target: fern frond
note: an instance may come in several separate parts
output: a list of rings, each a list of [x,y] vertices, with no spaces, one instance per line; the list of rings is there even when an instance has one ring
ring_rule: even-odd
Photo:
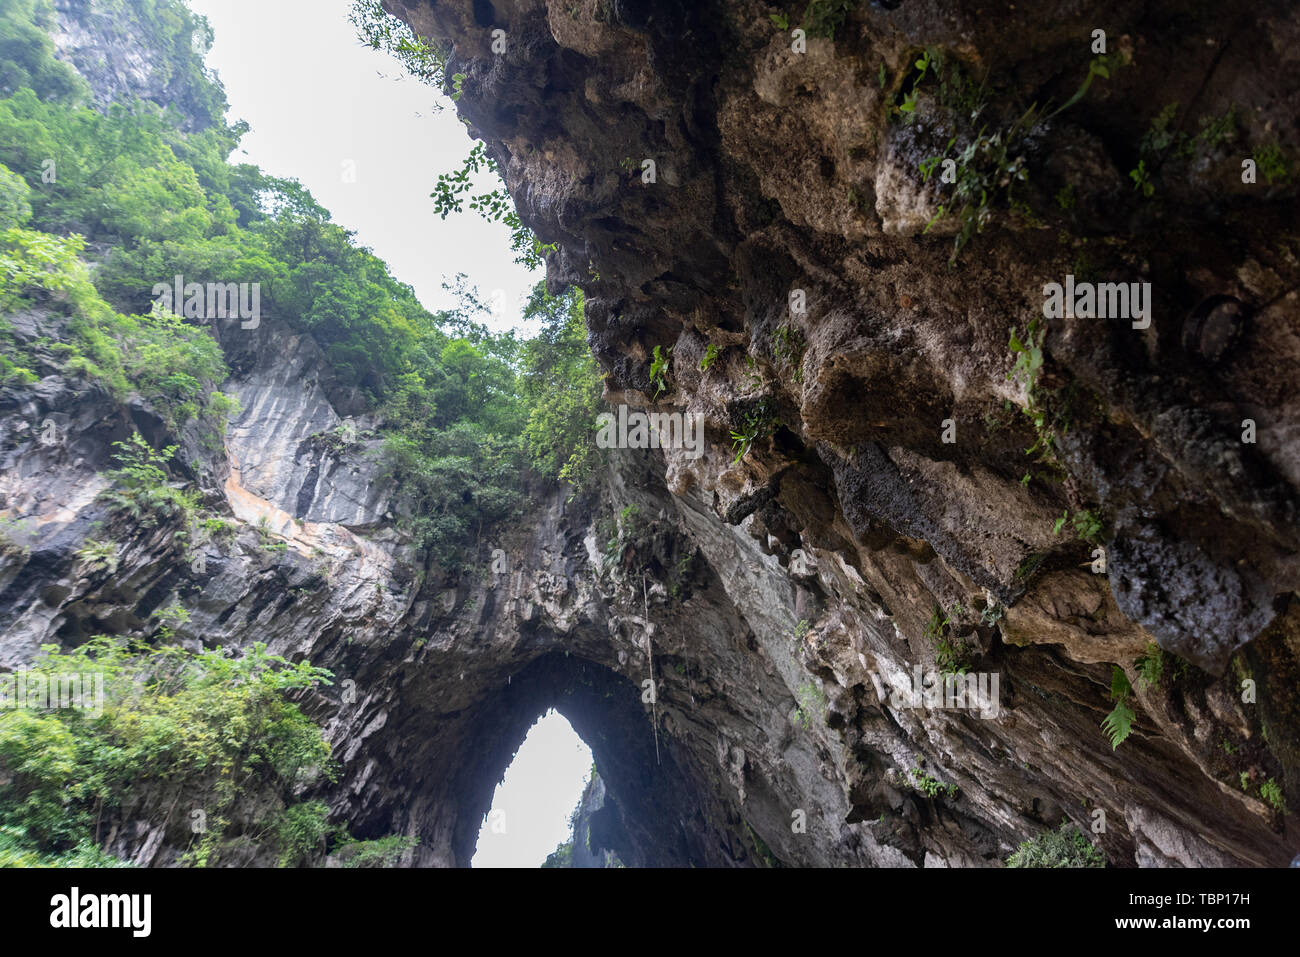
[[[1101,726],[1111,743],[1113,751],[1131,734],[1135,714],[1124,699],[1120,699],[1116,704],[1114,709],[1103,721]]]
[[[1162,651],[1156,643],[1152,642],[1147,645],[1143,655],[1136,659],[1135,666],[1139,673],[1138,678],[1140,687],[1157,689],[1163,675],[1164,665]]]
[[[1124,671],[1116,665],[1113,669],[1111,690],[1110,694],[1112,699],[1118,701],[1126,699],[1131,690],[1131,686]]]

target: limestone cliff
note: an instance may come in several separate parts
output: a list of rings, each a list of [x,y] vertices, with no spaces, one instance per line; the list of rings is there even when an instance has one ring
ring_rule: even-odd
[[[606,0],[386,2],[448,53],[447,74],[463,73],[457,109],[498,160],[524,221],[557,250],[549,277],[587,289],[591,347],[607,370],[608,402],[703,414],[707,441],[698,459],[677,448],[616,451],[596,491],[580,497],[522,476],[532,507],[518,524],[485,529],[464,574],[417,562],[368,452],[371,424],[334,384],[318,344],[276,320],[222,341],[241,408],[220,448],[187,431],[174,438],[144,398],[123,409],[56,376],[0,393],[0,505],[23,529],[0,559],[0,667],[22,667],[42,644],[143,629],[154,610],[183,603],[182,641],[239,647],[255,642],[334,671],[336,685],[302,697],[341,760],[340,780],[317,793],[356,837],[419,836],[405,864],[466,866],[495,785],[535,718],[555,706],[592,747],[603,788],[598,844],[629,866],[997,866],[1023,841],[1072,819],[1116,865],[1281,865],[1298,850],[1288,816],[1300,793],[1300,608],[1295,599],[1299,324],[1295,168],[1243,184],[1242,157],[1296,155],[1300,19],[1280,3],[1188,13],[1175,4],[1053,4],[1050,11],[932,2],[784,5]],[[168,531],[117,528],[97,498],[112,445],[136,428],[157,445],[180,439],[185,470],[235,531],[186,558]],[[1151,283],[1150,320],[1044,317],[1044,284],[1081,281]],[[153,866],[172,863],[188,838],[183,820],[147,808],[109,840],[109,850]],[[987,708],[943,707],[906,693],[916,674],[964,671],[998,683]],[[125,541],[116,570],[87,570],[75,553],[99,521]],[[937,162],[948,148],[986,184],[969,221]],[[1104,733],[1116,665],[1128,676],[1133,732],[1114,749]],[[16,336],[40,341],[55,319],[38,311],[10,317]],[[1091,32],[1107,31],[1109,76],[1089,78]],[[662,395],[649,371],[654,347],[673,351]],[[974,158],[1015,142],[991,172]],[[1187,106],[1186,119],[1158,122],[1168,103]]]
[[[607,370],[609,401],[652,405],[651,351],[672,348],[670,387],[656,406],[704,414],[709,438],[703,458],[667,451],[665,482],[683,526],[744,623],[746,662],[780,684],[784,707],[736,675],[723,675],[728,712],[708,774],[784,862],[981,864],[1065,814],[1086,826],[1106,812],[1099,843],[1114,863],[1280,863],[1295,853],[1283,816],[1250,782],[1276,777],[1292,806],[1296,790],[1297,532],[1297,271],[1295,153],[1300,21],[1284,3],[1239,9],[1090,3],[994,10],[972,3],[423,2],[385,4],[448,53],[447,72],[462,74],[458,111],[497,159],[525,221],[558,249],[550,277],[588,290],[591,345]],[[1001,676],[999,717],[882,705],[875,679],[954,664]],[[1044,315],[1044,285],[1079,281],[1149,288],[1149,315]],[[1125,669],[1138,715],[1133,735],[1114,750],[1098,727],[1111,708],[1112,665]],[[806,731],[784,719],[807,682],[811,700],[826,695],[825,721]],[[660,721],[690,709],[670,680],[661,692]],[[1155,641],[1165,678],[1143,682],[1136,665]],[[956,789],[939,798],[917,793],[912,768]],[[673,754],[704,750],[686,727],[664,735]],[[686,655],[720,640],[694,615]],[[798,809],[808,812],[807,834],[791,831]],[[951,186],[939,173],[943,156],[955,159]],[[1272,157],[1268,178],[1242,171]]]

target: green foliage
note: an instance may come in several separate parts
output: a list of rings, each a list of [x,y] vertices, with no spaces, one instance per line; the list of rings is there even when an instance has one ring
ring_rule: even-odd
[[[415,34],[405,22],[384,10],[379,0],[354,0],[349,17],[361,41],[372,49],[384,52],[397,59],[410,74],[423,82],[439,88],[445,85],[446,52],[432,45],[423,38]]]
[[[601,461],[593,436],[601,404],[602,377],[586,343],[583,292],[573,287],[557,298],[547,294],[544,283],[538,282],[523,315],[528,319],[541,318],[544,324],[538,336],[523,345],[522,393],[530,408],[524,434],[532,466],[541,475],[573,483],[579,490],[589,485]]]
[[[0,557],[26,558],[29,553],[29,547],[21,543],[19,536],[23,533],[26,524],[0,515]]]
[[[468,207],[490,222],[501,222],[510,230],[512,250],[516,253],[515,261],[531,269],[543,266],[546,255],[558,248],[553,244],[543,244],[522,222],[509,195],[504,188],[504,179],[495,160],[487,154],[486,146],[481,142],[477,142],[458,170],[438,176],[432,196],[434,200],[434,210],[443,220],[450,214],[464,212],[467,194],[475,187],[472,178],[486,172],[497,185],[493,189],[468,196]]]
[[[394,485],[407,510],[401,525],[446,568],[459,568],[462,562],[464,546],[475,539],[478,529],[517,515],[522,499],[517,483],[520,466],[518,443],[488,432],[474,422],[464,421],[429,435],[422,444],[406,433],[391,434],[386,440],[381,461],[381,479]]]
[[[1284,183],[1290,178],[1290,164],[1278,143],[1272,142],[1255,149],[1254,156],[1259,172],[1264,176],[1268,186],[1277,183]]]
[[[598,464],[591,431],[601,383],[585,346],[581,294],[535,295],[524,318],[543,318],[541,341],[525,347],[513,334],[491,334],[480,318],[487,311],[473,290],[457,285],[458,308],[435,315],[423,308],[410,287],[399,282],[297,182],[271,177],[229,158],[247,127],[205,123],[214,104],[224,111],[224,93],[203,71],[191,34],[203,48],[212,32],[176,0],[102,0],[94,14],[120,18],[164,54],[150,68],[198,119],[197,128],[153,104],[122,99],[101,113],[81,106],[81,98],[13,85],[0,91],[0,161],[13,175],[0,174],[0,217],[22,218],[31,207],[28,223],[0,231],[0,315],[30,303],[54,314],[54,343],[23,342],[0,320],[0,381],[13,387],[56,372],[89,380],[124,402],[137,394],[152,403],[173,430],[201,416],[201,442],[213,451],[237,404],[219,390],[228,373],[218,343],[203,325],[153,311],[153,288],[181,273],[188,281],[259,282],[262,311],[315,338],[331,367],[327,385],[377,412],[381,469],[395,484],[395,511],[412,536],[450,567],[489,523],[516,514],[523,472],[530,463],[546,477],[583,481]],[[372,0],[354,3],[353,21],[366,44],[393,54],[423,80],[444,84],[443,56]],[[481,146],[460,173],[439,184],[439,211],[458,210],[463,203],[523,234],[504,190],[471,194],[470,173],[496,171]],[[29,0],[14,0],[3,11],[44,32],[54,22]],[[57,176],[43,183],[43,162],[56,160]]]
[[[770,398],[765,397],[745,412],[739,429],[729,431],[733,443],[732,451],[736,453],[733,465],[738,464],[755,442],[771,434],[775,429],[778,423],[775,404]]]
[[[118,547],[114,542],[91,539],[87,539],[76,552],[78,559],[82,564],[87,572],[92,572],[102,569],[112,574],[117,570],[119,563]]]
[[[903,95],[903,99],[896,107],[896,111],[905,116],[910,122],[915,111],[919,94],[919,88],[929,72],[931,66],[940,58],[938,54],[930,50],[925,50],[913,64],[913,68],[916,72],[911,78],[911,89]],[[933,161],[929,161],[931,171],[936,163],[942,157],[935,157]]]
[[[1164,661],[1162,649],[1154,642],[1150,642],[1146,647],[1142,656],[1138,657],[1135,662],[1140,688],[1158,690],[1164,671]]]
[[[100,498],[114,511],[145,527],[179,521],[186,526],[197,505],[196,494],[174,488],[169,484],[166,464],[175,453],[177,446],[169,446],[157,453],[136,431],[129,440],[112,443],[117,450],[117,467],[105,473],[113,485],[100,493]]]
[[[1154,118],[1139,142],[1139,163],[1128,173],[1135,187],[1146,199],[1155,195],[1154,175],[1166,159],[1173,157],[1186,161],[1193,161],[1198,155],[1215,150],[1234,139],[1237,134],[1236,108],[1229,108],[1224,114],[1217,116],[1207,115],[1200,118],[1198,132],[1193,136],[1181,130],[1179,121],[1180,103],[1172,102],[1165,105]]]
[[[0,712],[0,824],[12,855],[16,845],[30,854],[94,856],[97,843],[117,822],[151,816],[165,821],[167,807],[203,808],[208,828],[190,850],[190,863],[219,863],[223,839],[265,832],[240,809],[260,803],[287,807],[293,790],[332,775],[328,746],[317,727],[285,695],[329,680],[329,673],[305,663],[291,664],[257,644],[235,658],[220,650],[192,653],[173,647],[154,649],[120,639],[97,637],[69,653],[47,644],[31,671],[48,677],[59,674],[100,675],[104,690],[102,708],[13,709]],[[306,821],[301,811],[290,816],[281,835],[301,841]],[[179,834],[185,823],[172,822]]]
[[[659,395],[671,388],[669,377],[672,348],[670,346],[665,352],[659,344],[653,348],[652,360],[649,374],[652,385],[656,388],[651,400],[657,400]]]
[[[1063,512],[1061,517],[1056,520],[1053,526],[1053,534],[1059,535],[1068,522],[1072,522],[1074,529],[1080,538],[1091,543],[1098,543],[1103,529],[1102,523],[1091,510],[1085,510],[1075,513],[1072,520],[1068,509]]]
[[[1048,115],[1036,103],[1017,113],[992,95],[985,81],[975,82],[960,62],[934,49],[926,49],[914,63],[909,83],[893,110],[909,122],[914,119],[923,87],[935,86],[933,92],[938,105],[952,113],[959,126],[938,155],[931,156],[920,164],[925,182],[945,158],[954,160],[956,181],[947,186],[948,195],[925,228],[926,232],[946,216],[956,216],[959,225],[949,263],[953,265],[968,242],[988,225],[997,206],[1007,206],[1029,222],[1039,222],[1030,207],[1016,198],[1015,187],[1028,181],[1030,146],[1045,121],[1082,100],[1095,77],[1108,77],[1114,65],[1105,55],[1091,61],[1087,75],[1074,96]]]
[[[1141,190],[1144,197],[1149,198],[1153,196],[1155,191],[1154,185],[1150,179],[1150,175],[1146,167],[1145,160],[1140,160],[1138,166],[1129,173],[1130,178],[1134,181],[1134,188]]]
[[[134,392],[150,400],[175,428],[209,408],[211,385],[227,376],[223,355],[209,332],[167,313],[127,316],[113,310],[98,293],[80,256],[86,247],[79,235],[66,238],[14,227],[0,233],[0,308],[9,309],[21,303],[52,302],[68,312],[66,341],[59,344],[63,372],[81,375],[99,383],[121,402]],[[23,346],[28,362],[40,362],[35,343]]]
[[[779,12],[769,13],[769,18],[779,30],[784,31],[789,29],[789,18],[784,14]]]
[[[11,827],[0,827],[0,868],[18,867],[97,868],[126,868],[135,866],[129,861],[120,859],[103,851],[91,841],[82,841],[69,851],[51,854],[43,853],[31,845],[22,829]]]
[[[286,867],[299,865],[314,854],[324,850],[327,838],[331,830],[327,822],[329,810],[327,805],[320,801],[309,801],[290,806],[279,812],[271,819],[270,826],[280,850],[280,865]]]
[[[932,799],[939,796],[945,796],[951,799],[956,797],[959,789],[954,785],[941,783],[918,766],[910,769],[909,774],[917,791]]]
[[[142,47],[149,59],[149,84],[160,91],[160,98],[181,114],[175,119],[201,131],[221,128],[227,107],[224,91],[203,64],[214,40],[212,29],[205,18],[192,12],[183,0],[94,0],[93,4],[59,4],[68,7],[72,18],[90,26],[92,20],[106,21],[109,30],[117,30]],[[103,65],[92,63],[92,68]]]
[[[1046,831],[1020,844],[1017,849],[1006,861],[1007,867],[1024,868],[1100,868],[1106,865],[1105,855],[1076,827],[1064,820],[1057,831]]]
[[[1123,670],[1115,665],[1112,676],[1111,698],[1116,705],[1103,721],[1101,726],[1114,750],[1130,735],[1136,715],[1127,702],[1131,687]]]
[[[55,24],[55,14],[52,0],[7,0],[0,7],[0,93],[7,93],[22,88],[31,88],[44,98],[62,101],[77,100],[89,94],[86,86],[73,68],[55,57],[55,47],[50,33]]]
[[[717,346],[710,342],[706,348],[706,352],[704,357],[699,364],[700,371],[707,371],[716,360],[719,353]]]
[[[945,614],[938,605],[934,606],[931,617],[924,630],[924,636],[936,642],[936,666],[941,674],[950,675],[967,673],[972,664],[970,650],[964,642],[954,638],[948,631],[949,626],[955,622],[963,612],[962,605],[958,602]]]
[[[540,867],[546,868],[571,868],[574,843],[571,838],[557,846],[556,850],[549,855]]]
[[[1154,119],[1140,141],[1139,147],[1141,154],[1160,154],[1176,143],[1178,136],[1176,121],[1179,105],[1176,101],[1166,105]]]
[[[823,718],[828,700],[824,692],[817,683],[810,681],[805,683],[799,688],[797,700],[798,704],[795,714],[795,724],[806,730],[811,727],[814,718],[819,720]]]
[[[1113,67],[1121,64],[1112,61],[1110,55],[1103,54],[1097,56],[1089,63],[1088,72],[1080,86],[1070,98],[1053,112],[1050,116],[1055,116],[1076,104],[1085,96],[1095,77],[1109,78]]]
[[[981,611],[980,624],[987,626],[993,626],[1005,616],[1006,610],[1005,606],[999,601],[993,600]]]
[[[1086,509],[1075,514],[1072,522],[1079,537],[1088,542],[1095,544],[1099,542],[1103,527],[1100,519],[1090,510]]]
[[[804,338],[802,333],[788,324],[781,324],[773,334],[771,346],[773,354],[778,362],[790,365],[792,369],[791,378],[796,383],[802,383],[802,372],[801,363],[806,346]]]
[[[1008,348],[1016,358],[1007,378],[1023,386],[1027,400],[1021,411],[1029,418],[1037,439],[1026,451],[1026,455],[1032,456],[1035,463],[1059,472],[1063,471],[1056,457],[1057,430],[1064,427],[1060,417],[1049,410],[1038,387],[1038,380],[1044,360],[1043,343],[1047,335],[1040,316],[1034,315],[1028,321],[1023,340],[1014,327],[1010,331]],[[1022,481],[1027,485],[1032,475],[1028,471]],[[1064,522],[1058,521],[1055,531],[1059,532]]]
[[[409,837],[402,835],[390,835],[383,838],[363,841],[349,841],[341,845],[333,852],[344,868],[389,868],[397,866],[405,852],[419,845],[419,837]]]
[[[0,163],[0,231],[22,226],[31,218],[32,212],[30,201],[30,188],[23,178]]]
[[[1013,187],[1028,180],[1027,158],[1023,142],[1039,120],[1032,106],[1007,128],[990,133],[982,126],[952,157],[956,164],[956,181],[951,185],[950,198],[940,206],[925,228],[925,232],[946,215],[955,215],[960,223],[949,262],[954,263],[969,240],[982,231],[991,219],[994,206],[999,200],[1013,206]],[[941,156],[933,159],[942,160],[957,144],[959,139],[955,136],[950,139]]]
[[[809,37],[824,37],[833,40],[851,12],[859,5],[860,0],[810,0],[803,17],[802,24]]]
[[[1282,788],[1274,778],[1270,778],[1260,786],[1260,795],[1276,812],[1286,813],[1285,805]]]

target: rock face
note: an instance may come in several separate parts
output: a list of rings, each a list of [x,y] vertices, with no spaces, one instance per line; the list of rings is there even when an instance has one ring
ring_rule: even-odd
[[[163,45],[156,17],[144,14],[128,0],[54,0],[57,23],[53,36],[58,56],[68,62],[88,81],[97,106],[104,108],[115,101],[135,97],[178,110],[186,129],[198,130],[220,123],[225,104],[214,102],[204,78],[173,68],[176,62],[186,62]],[[185,12],[194,31],[181,35],[178,42],[206,51],[212,40],[210,29]]]
[[[74,553],[105,513],[95,501],[112,443],[136,429],[161,441],[162,420],[143,402],[124,412],[52,375],[27,391],[0,390],[0,506],[20,524],[0,562],[0,666],[19,667],[43,644],[135,629],[174,601],[191,611],[182,640],[268,649],[333,670],[337,683],[303,699],[329,736],[343,773],[321,796],[357,838],[418,835],[409,865],[467,865],[494,787],[535,718],[555,706],[591,746],[603,785],[598,844],[629,866],[997,866],[1018,843],[1071,818],[1118,865],[1284,865],[1296,851],[1295,829],[1259,788],[1274,779],[1292,812],[1300,792],[1300,604],[1296,604],[1298,443],[1297,193],[1287,184],[1241,183],[1241,160],[1271,143],[1295,155],[1300,21],[1280,6],[1191,15],[1161,4],[1110,11],[1083,3],[985,16],[974,3],[862,4],[798,53],[765,4],[619,1],[390,3],[390,10],[451,50],[446,72],[465,74],[457,107],[499,161],[525,222],[558,247],[551,278],[586,288],[592,347],[607,370],[609,402],[703,414],[707,441],[698,459],[679,449],[617,450],[598,490],[584,498],[535,484],[524,521],[485,533],[467,575],[416,566],[367,451],[368,424],[332,386],[318,347],[276,322],[219,329],[242,408],[220,449],[183,434],[182,459],[210,503],[234,516],[236,534],[200,545],[204,562],[185,561],[168,533],[126,533],[116,573],[86,571]],[[1024,140],[1025,209],[998,192],[952,267],[959,217],[923,232],[945,197],[917,168],[952,137],[979,138],[914,65],[928,48],[980,75],[1001,95],[987,122],[1037,102],[1067,103],[1086,73],[1094,27],[1129,61]],[[1130,179],[1144,131],[1168,102],[1197,102],[1194,119],[1238,106],[1233,135],[1165,155],[1149,199]],[[1043,286],[1066,278],[1151,283],[1150,327],[1119,319],[1043,318]],[[169,864],[188,838],[180,819],[127,828],[111,848],[144,864]],[[1128,675],[1134,731],[1115,749],[1102,731],[1116,665]],[[668,389],[653,403],[650,364],[654,347],[672,348]],[[934,673],[963,670],[962,699],[934,697]],[[16,335],[37,339],[49,317],[13,317]],[[1027,345],[1019,379],[1008,327]],[[1052,455],[1025,456],[1046,429]]]
[[[603,779],[597,774],[592,774],[571,817],[572,831],[566,853],[562,855],[559,848],[544,866],[550,866],[591,869],[624,866],[610,846],[621,839],[618,829],[620,825],[616,810],[609,799]]]
[[[1297,565],[1300,398],[1288,369],[1300,354],[1295,174],[1300,18],[1279,4],[1244,13],[1087,4],[988,13],[979,3],[815,4],[781,7],[794,36],[763,3],[387,1],[387,7],[449,53],[446,72],[464,74],[457,109],[498,160],[525,222],[558,248],[550,278],[586,288],[592,347],[607,370],[609,401],[652,406],[651,351],[671,348],[670,386],[656,407],[703,414],[709,439],[703,457],[667,449],[665,477],[679,520],[743,621],[749,656],[779,681],[786,706],[761,715],[744,679],[726,690],[734,717],[721,727],[712,775],[782,862],[982,864],[1065,814],[1086,827],[1116,864],[1285,863],[1295,843],[1251,781],[1276,777],[1293,807],[1296,788]],[[998,716],[881,702],[880,685],[957,662],[1001,679]],[[1115,750],[1101,733],[1115,664],[1134,686],[1135,732]],[[1128,309],[1103,285],[1108,304],[1049,311],[1047,284],[1131,283]],[[814,730],[776,718],[824,694],[827,705]],[[1268,179],[1243,174],[1243,158],[1288,156]],[[917,794],[924,777],[956,786],[956,797]],[[1167,663],[1161,682],[1141,682],[1136,662]],[[660,698],[665,715],[683,706],[670,685]],[[671,751],[701,747],[677,730]],[[811,755],[786,753],[787,741],[810,742]],[[714,641],[697,626],[687,649]],[[791,830],[803,809],[808,833]]]

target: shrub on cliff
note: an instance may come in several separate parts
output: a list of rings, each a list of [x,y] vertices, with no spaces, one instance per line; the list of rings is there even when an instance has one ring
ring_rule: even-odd
[[[324,814],[319,807],[297,804],[292,796],[300,787],[333,774],[328,747],[318,727],[285,695],[329,680],[329,673],[305,663],[292,664],[256,645],[234,658],[221,650],[190,652],[174,647],[156,649],[119,639],[98,637],[67,653],[50,644],[24,678],[26,697],[0,712],[0,863],[25,863],[24,854],[65,864],[93,857],[108,834],[132,819],[166,827],[170,841],[187,844],[187,863],[216,864],[228,842],[238,838],[275,849],[284,864],[299,861],[314,848]],[[79,676],[80,696],[72,706],[58,700],[38,700],[41,686],[52,689],[72,675]]]
[[[1106,863],[1105,855],[1075,826],[1066,820],[1057,831],[1046,831],[1020,844],[1017,849],[1006,861],[1007,867],[1022,868],[1095,868],[1104,867]]]

